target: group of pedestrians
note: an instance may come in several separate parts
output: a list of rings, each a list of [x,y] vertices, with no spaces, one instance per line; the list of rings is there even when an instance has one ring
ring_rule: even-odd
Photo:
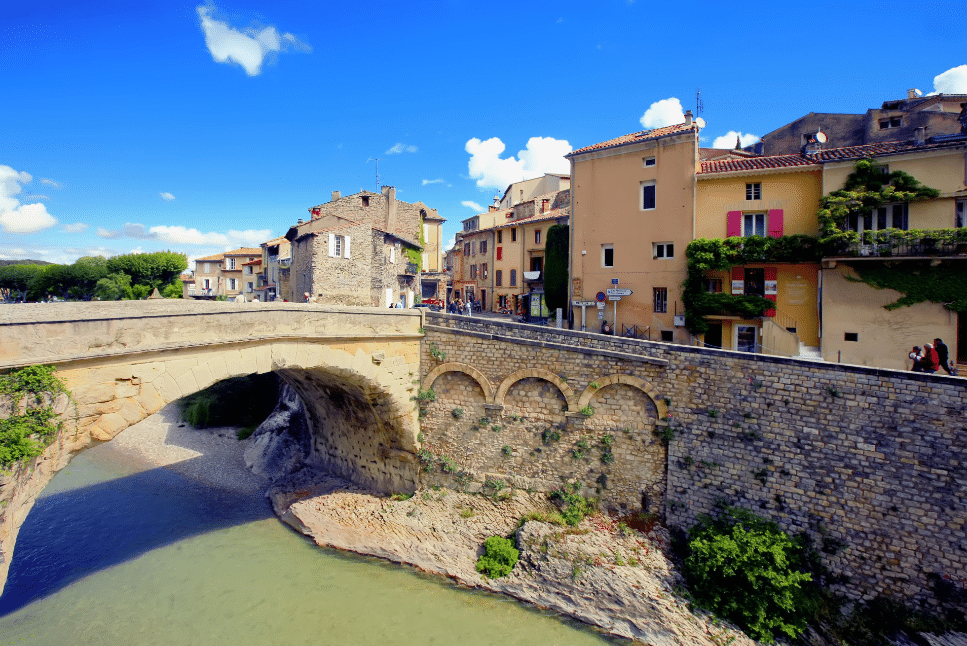
[[[464,314],[472,317],[473,305],[471,301],[464,302],[461,298],[455,301],[451,301],[449,304],[447,309],[448,313],[457,314]]]
[[[915,372],[936,373],[941,367],[950,375],[955,376],[958,372],[950,359],[948,346],[938,337],[933,343],[927,343],[922,347],[914,346],[908,356],[913,362],[911,370]]]

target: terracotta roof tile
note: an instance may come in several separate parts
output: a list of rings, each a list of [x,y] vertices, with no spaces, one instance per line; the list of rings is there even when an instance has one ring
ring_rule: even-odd
[[[640,131],[588,146],[575,150],[564,156],[568,157],[587,152],[625,145],[676,134],[692,131],[697,131],[697,127],[694,123],[688,125],[683,123],[650,130]]]
[[[815,159],[807,158],[799,154],[791,155],[768,156],[747,158],[733,158],[701,161],[701,174],[765,169],[802,166],[814,166],[819,167],[819,163]]]

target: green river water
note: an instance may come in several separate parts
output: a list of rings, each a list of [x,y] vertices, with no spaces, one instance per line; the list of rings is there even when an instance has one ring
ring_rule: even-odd
[[[613,643],[587,628],[499,596],[462,589],[442,579],[378,560],[319,548],[272,517],[264,500],[238,497],[202,486],[169,470],[138,465],[106,444],[83,452],[51,482],[22,528],[5,595],[0,598],[0,644],[183,645],[423,645],[427,644],[498,645],[576,645]]]

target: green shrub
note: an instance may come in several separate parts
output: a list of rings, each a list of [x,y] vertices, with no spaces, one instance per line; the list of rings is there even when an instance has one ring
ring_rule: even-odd
[[[812,604],[800,584],[811,580],[811,576],[800,568],[804,565],[803,550],[775,524],[741,508],[726,508],[718,519],[704,518],[689,531],[689,554],[685,561],[685,573],[691,590],[698,604],[739,625],[755,639],[771,643],[779,633],[795,639],[805,628]]]
[[[462,418],[464,414],[464,410],[461,408],[457,407],[457,408],[452,409],[451,414],[455,419],[460,419]]]
[[[596,500],[583,497],[576,492],[580,489],[580,483],[574,482],[566,484],[560,488],[552,491],[549,497],[561,507],[561,516],[568,525],[574,526],[579,524],[586,516],[590,515],[596,511]]]
[[[586,417],[590,417],[594,415],[594,410],[592,406],[588,405],[580,409],[578,412]]]
[[[67,392],[65,386],[55,377],[55,367],[34,365],[18,369],[14,369],[0,376],[0,393],[17,401],[25,395],[33,395],[34,403],[37,407],[28,409],[22,414],[16,414],[0,420],[0,467],[6,468],[15,463],[30,459],[42,453],[55,439],[63,424],[58,421],[51,405],[43,405],[42,395],[46,393],[53,394]]]
[[[484,545],[485,553],[477,560],[476,570],[489,578],[499,578],[509,574],[519,559],[519,551],[514,547],[514,543],[509,539],[496,536],[492,536],[485,541]]]
[[[421,448],[418,452],[418,457],[421,467],[424,472],[428,472],[432,471],[435,461],[435,457],[432,452],[425,448]]]

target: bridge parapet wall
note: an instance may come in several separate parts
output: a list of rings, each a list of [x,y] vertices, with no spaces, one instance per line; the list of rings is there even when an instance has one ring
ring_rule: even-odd
[[[473,366],[495,384],[526,365],[564,375],[579,401],[595,405],[594,392],[607,390],[600,377],[618,373],[646,381],[655,410],[653,428],[673,435],[663,462],[661,481],[633,482],[651,471],[631,469],[624,491],[611,499],[615,503],[632,504],[632,490],[662,492],[661,506],[670,525],[687,529],[702,514],[713,514],[720,504],[739,505],[773,519],[791,533],[810,535],[831,574],[833,588],[861,600],[881,595],[929,605],[947,604],[967,611],[967,461],[967,381],[954,378],[616,338],[595,334],[455,316],[430,314],[423,352],[424,374],[441,364],[430,356],[431,344],[453,361]],[[467,457],[471,466],[480,461],[479,451]],[[594,427],[597,410],[582,423]],[[439,397],[434,405],[445,410],[450,405]],[[614,406],[634,409],[635,403],[621,401]],[[568,475],[563,468],[544,479]],[[657,410],[667,403],[667,417]]]

